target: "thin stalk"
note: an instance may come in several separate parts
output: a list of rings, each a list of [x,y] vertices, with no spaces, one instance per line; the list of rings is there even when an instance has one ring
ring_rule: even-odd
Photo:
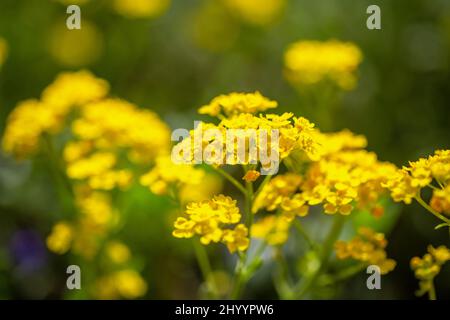
[[[334,219],[333,224],[323,244],[320,256],[320,266],[316,272],[310,277],[298,291],[298,298],[302,298],[310,289],[314,287],[319,276],[327,269],[328,265],[329,259],[331,255],[335,241],[338,239],[346,220],[344,216],[337,214]]]
[[[316,247],[315,243],[314,242],[304,228],[298,219],[295,219],[294,221],[294,225],[300,234],[306,241],[308,245],[311,249]]]
[[[437,300],[435,288],[433,281],[432,279],[430,282],[430,288],[428,292],[429,300]]]
[[[221,168],[215,167],[214,169],[220,174],[237,188],[245,195],[247,194],[247,190],[245,189],[241,183],[240,183],[233,177]]]
[[[211,290],[214,297],[216,297],[218,293],[218,289],[214,278],[212,274],[212,269],[205,248],[199,242],[194,240],[193,243],[197,261],[200,267],[204,280],[207,284],[211,286]]]
[[[431,207],[421,198],[420,194],[419,194],[415,196],[416,201],[423,207],[439,219],[446,223],[450,225],[450,219],[447,218],[442,215],[436,211]]]

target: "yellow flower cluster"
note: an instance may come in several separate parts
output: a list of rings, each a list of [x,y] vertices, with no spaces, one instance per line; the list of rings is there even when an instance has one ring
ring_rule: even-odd
[[[232,94],[220,96],[212,101],[209,105],[200,108],[199,112],[217,116],[222,119],[219,124],[203,123],[190,132],[190,136],[182,141],[175,147],[179,150],[190,150],[190,158],[186,159],[186,155],[181,152],[176,155],[188,162],[193,163],[199,153],[202,159],[205,151],[208,147],[213,147],[214,151],[219,150],[226,150],[226,152],[212,152],[207,159],[202,160],[209,164],[221,165],[225,163],[229,164],[238,163],[247,164],[251,162],[260,161],[264,167],[269,164],[262,161],[260,154],[271,154],[272,150],[277,151],[280,159],[284,159],[293,151],[304,151],[308,157],[312,158],[316,156],[318,145],[315,140],[316,130],[313,123],[302,117],[294,117],[292,113],[285,113],[281,115],[271,114],[260,114],[259,116],[252,114],[261,111],[276,107],[277,103],[266,98],[258,93],[252,94],[245,94]],[[245,139],[245,159],[238,158],[238,143],[233,143],[234,150],[227,149],[227,134],[230,129],[237,138]],[[278,130],[278,151],[272,144],[273,130]],[[255,140],[256,149],[254,153],[250,151],[250,137]],[[213,130],[218,133],[219,137],[207,133]],[[202,143],[194,142],[199,135]],[[254,130],[250,133],[247,129]]]
[[[332,214],[338,212],[344,215],[350,214],[354,207],[353,203],[356,202],[359,208],[366,207],[370,209],[376,209],[376,203],[381,195],[386,192],[383,186],[389,176],[396,172],[396,167],[392,163],[378,161],[376,154],[362,149],[346,149],[325,155],[318,161],[312,164],[308,169],[305,180],[301,187],[305,198],[310,205],[323,203],[325,213]]]
[[[348,242],[342,241],[337,241],[335,244],[336,255],[338,259],[352,259],[363,262],[364,264],[371,265],[376,265],[379,267],[382,274],[387,274],[395,268],[396,263],[393,259],[388,259],[385,250],[387,243],[384,234],[375,232],[369,228],[361,227],[358,231],[358,235]]]
[[[415,274],[416,278],[420,280],[419,284],[421,288],[417,291],[417,295],[422,295],[432,290],[434,291],[433,286],[433,280],[439,273],[443,264],[450,260],[450,250],[444,246],[439,246],[437,249],[430,245],[428,248],[428,253],[421,258],[417,257],[412,258],[410,263],[411,267]]]
[[[200,242],[205,245],[209,244],[212,242],[216,243],[221,242],[225,244],[231,253],[237,251],[245,251],[248,247],[249,243],[248,234],[248,230],[246,226],[239,223],[241,219],[241,215],[235,201],[230,197],[222,195],[217,195],[208,201],[194,202],[187,205],[185,213],[188,217],[178,217],[174,224],[173,236],[177,238],[190,238],[196,235],[200,235]],[[234,229],[224,227],[234,225]]]
[[[346,90],[350,90],[355,86],[357,78],[355,72],[362,60],[362,54],[359,48],[353,43],[333,40],[323,42],[317,41],[299,41],[290,45],[285,54],[284,58],[286,78],[294,85],[312,85],[324,80],[328,80],[333,82],[340,88]]]
[[[24,158],[33,154],[39,149],[40,139],[44,134],[53,134],[59,132],[63,125],[67,115],[74,107],[79,107],[83,104],[102,98],[107,94],[109,87],[107,83],[103,80],[95,78],[92,74],[87,71],[81,71],[73,73],[64,73],[58,76],[55,81],[46,88],[43,92],[40,100],[28,100],[20,103],[11,113],[8,118],[6,127],[2,142],[3,148],[6,152],[14,154],[18,158]]]
[[[102,239],[106,237],[109,230],[117,224],[118,220],[118,213],[113,209],[110,196],[107,193],[93,192],[86,189],[76,191],[76,206],[80,213],[73,221],[61,221],[55,224],[51,232],[47,238],[47,247],[53,252],[59,254],[64,254],[70,250],[74,253],[88,259],[92,259],[99,251]]]
[[[278,209],[282,209],[282,215],[288,222],[298,216],[305,216],[308,212],[309,207],[306,202],[301,193],[295,193],[299,188],[303,180],[301,176],[293,173],[288,173],[283,175],[279,175],[275,177],[267,184],[263,188],[254,201],[252,209],[253,214],[262,209],[266,209],[268,211],[273,211]]]
[[[0,67],[1,67],[6,59],[8,51],[8,47],[6,41],[2,38],[0,36]]]
[[[265,111],[268,109],[277,107],[278,103],[263,96],[258,92],[253,93],[231,93],[227,95],[221,95],[213,99],[209,104],[202,107],[197,111],[201,114],[207,114],[215,117],[221,115],[230,116],[242,113],[253,113]]]
[[[287,241],[289,233],[290,223],[284,216],[269,215],[269,216],[264,217],[253,224],[251,228],[251,233],[252,237],[261,239],[267,242],[267,244],[275,246],[284,244]]]
[[[329,134],[316,133],[315,138],[319,146],[316,156],[320,159],[309,164],[303,177],[296,174],[290,173],[273,178],[262,190],[255,200],[252,211],[255,213],[263,208],[269,211],[280,209],[285,217],[291,220],[296,216],[303,216],[307,214],[309,206],[323,204],[325,213],[331,214],[338,213],[348,216],[354,208],[354,201],[361,207],[368,207],[380,214],[379,208],[376,203],[385,190],[382,185],[390,175],[396,172],[396,167],[390,163],[378,161],[375,154],[362,149],[366,143],[365,137],[354,135],[347,131]]]
[[[139,273],[132,269],[123,269],[98,278],[96,281],[93,292],[96,298],[109,300],[121,297],[128,299],[135,299],[144,295],[147,291],[147,285],[144,279],[139,274]]]
[[[114,0],[113,6],[117,13],[129,18],[150,18],[159,16],[163,14],[168,8],[170,4],[171,0],[135,0],[131,1],[125,0]]]
[[[173,192],[179,191],[188,186],[191,187],[200,185],[205,175],[203,170],[194,168],[192,165],[184,164],[176,164],[171,160],[170,156],[162,156],[157,158],[155,166],[146,174],[140,178],[140,183],[144,186],[148,187],[153,193],[159,195],[168,194],[171,187]]]
[[[414,162],[410,162],[408,166],[398,170],[394,175],[390,176],[384,186],[390,190],[392,198],[396,201],[402,201],[407,204],[411,203],[412,199],[420,196],[421,189],[430,185],[434,179],[439,186],[444,190],[435,189],[433,197],[433,206],[442,211],[446,212],[445,209],[448,202],[448,191],[445,189],[450,180],[450,150],[437,150],[435,153],[427,158],[422,158]]]
[[[225,6],[229,9],[232,14],[234,14],[245,22],[253,25],[262,26],[267,25],[273,22],[282,12],[285,6],[285,0],[263,0],[265,1],[257,0],[223,0]]]

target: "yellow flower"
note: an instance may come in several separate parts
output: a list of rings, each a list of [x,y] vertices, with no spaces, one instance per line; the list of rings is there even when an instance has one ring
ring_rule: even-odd
[[[112,261],[117,264],[121,264],[126,262],[130,259],[131,255],[131,253],[128,247],[124,244],[118,241],[110,241],[110,242],[106,244],[106,252],[111,261]]]
[[[124,269],[101,277],[97,279],[94,288],[94,293],[97,298],[102,299],[116,299],[120,297],[127,299],[135,299],[144,295],[147,291],[147,285],[143,278],[135,270],[129,269]]]
[[[225,228],[228,226],[237,224],[241,220],[241,215],[235,201],[231,198],[223,195],[215,195],[212,200],[197,202],[193,202],[187,205],[185,213],[187,217],[178,217],[174,224],[173,236],[177,238],[190,238],[196,235],[200,235],[200,242],[205,245],[219,242],[225,243],[232,254],[237,250],[242,251],[247,249],[248,241],[246,240],[248,231],[244,225],[237,225],[234,230]]]
[[[270,215],[265,217],[264,217],[253,224],[251,228],[251,237],[262,239],[270,245],[276,246],[284,244],[287,241],[290,227],[290,222],[282,216]]]
[[[242,179],[246,181],[247,182],[253,182],[257,180],[259,178],[260,174],[258,171],[254,170],[250,170],[248,171],[247,171]]]
[[[241,113],[254,113],[264,111],[268,109],[277,107],[277,102],[270,100],[262,95],[258,92],[253,93],[231,93],[227,95],[221,95],[213,99],[209,104],[204,106],[199,109],[199,114],[207,114],[213,116],[217,116],[222,113],[223,113],[227,116],[235,115]]]
[[[114,0],[113,5],[115,10],[120,14],[126,17],[131,18],[150,18],[159,16],[166,11],[170,4],[170,0],[135,0],[131,1],[125,0]]]
[[[342,241],[336,241],[335,246],[336,255],[338,259],[351,259],[359,261],[367,265],[377,265],[380,269],[382,274],[387,274],[395,268],[396,263],[393,259],[388,259],[385,250],[387,243],[384,234],[375,232],[369,228],[361,227],[358,231],[358,235],[348,242]]]
[[[187,164],[177,164],[172,161],[170,156],[163,156],[156,159],[156,165],[147,173],[140,178],[140,182],[143,186],[147,186],[154,193],[160,195],[167,194],[169,191],[169,186],[175,187],[177,189],[188,187],[196,186],[200,185],[205,174],[203,170],[194,168],[194,166]]]
[[[229,229],[225,230],[224,229],[222,241],[227,247],[231,254],[237,251],[243,251],[247,250],[248,246],[249,246],[248,231],[247,227],[243,224],[238,224],[233,231]]]
[[[417,257],[413,257],[410,262],[411,269],[414,271],[416,277],[419,281],[420,289],[415,293],[420,296],[432,290],[433,288],[433,280],[439,273],[443,264],[450,260],[450,250],[444,246],[436,248],[430,245],[428,248],[428,253],[421,258]]]
[[[362,54],[359,48],[355,44],[348,42],[342,42],[335,40],[324,41],[326,42],[314,41],[299,41],[291,44],[285,54],[284,60],[286,78],[294,85],[312,85],[324,80],[330,80],[343,90],[350,90],[356,85],[356,77],[355,72],[362,59]]]
[[[445,189],[437,190],[433,190],[433,195],[430,202],[430,206],[436,211],[440,213],[444,213],[448,215],[450,215],[450,185],[446,185]]]
[[[59,222],[53,226],[51,234],[47,237],[46,241],[48,249],[51,251],[58,254],[64,254],[69,250],[74,236],[72,227],[69,223],[65,222]]]
[[[286,0],[263,0],[265,1],[257,0],[223,0],[225,4],[232,14],[234,14],[245,22],[253,25],[262,26],[268,25],[274,22],[281,14],[285,6]]]
[[[288,173],[283,175],[279,175],[271,179],[271,181],[265,185],[254,201],[252,209],[252,212],[255,213],[262,209],[265,209],[269,211],[274,211],[280,206],[284,199],[291,197],[296,191],[299,187],[302,181],[301,176],[293,173]]]

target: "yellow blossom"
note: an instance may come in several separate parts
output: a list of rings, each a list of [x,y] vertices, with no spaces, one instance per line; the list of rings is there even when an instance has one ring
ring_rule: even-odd
[[[276,20],[280,15],[285,7],[286,1],[284,0],[244,0],[246,1],[238,0],[222,0],[231,13],[234,14],[245,22],[254,25],[260,26],[264,26],[270,24]]]
[[[241,113],[254,113],[264,111],[268,109],[277,107],[277,102],[270,100],[262,95],[258,92],[253,93],[231,93],[227,95],[221,95],[213,99],[209,104],[204,106],[199,109],[199,114],[207,114],[213,116],[217,116],[222,113],[229,116]]]
[[[335,246],[336,255],[338,259],[351,259],[359,261],[367,265],[377,265],[380,269],[382,274],[387,274],[395,268],[396,263],[393,259],[388,259],[385,250],[387,243],[384,234],[375,232],[369,228],[361,227],[358,231],[358,235],[348,242],[342,241],[336,241]]]
[[[130,259],[131,253],[128,247],[124,244],[118,241],[110,241],[106,246],[106,250],[107,254],[111,261],[115,263],[120,264],[124,263]]]
[[[270,215],[265,217],[264,217],[253,224],[251,228],[251,237],[262,239],[270,245],[276,246],[284,244],[287,240],[290,226],[290,222],[282,216]]]
[[[324,80],[330,80],[339,87],[345,90],[350,90],[356,85],[356,77],[355,72],[362,59],[362,54],[359,48],[354,44],[350,42],[343,42],[335,40],[330,40],[325,42],[305,40],[296,42],[290,45],[285,54],[284,60],[286,77],[293,85],[308,85],[315,84]]]
[[[423,256],[422,258],[418,257],[413,257],[410,262],[410,265],[415,274],[416,278],[419,279],[420,289],[415,293],[420,296],[428,292],[434,291],[433,284],[434,279],[439,273],[443,264],[450,260],[450,251],[447,247],[443,246],[436,248],[430,245],[428,248],[428,253]]]
[[[247,182],[253,182],[257,180],[259,178],[260,174],[258,171],[254,170],[250,170],[248,171],[247,171],[242,179],[246,181]]]
[[[48,249],[51,251],[58,254],[63,254],[67,252],[70,248],[73,239],[74,233],[73,235],[73,230],[70,224],[66,222],[59,222],[53,226],[51,234],[47,237],[46,241]]]
[[[211,200],[198,202],[193,202],[187,205],[185,213],[187,217],[178,217],[174,224],[173,236],[177,238],[190,238],[196,235],[200,235],[200,242],[205,245],[219,242],[225,243],[232,254],[237,250],[242,251],[246,250],[248,245],[248,241],[247,237],[248,231],[246,227],[238,224],[241,219],[241,215],[235,200],[227,196],[221,195],[216,195]],[[234,229],[225,228],[237,224]]]
[[[170,4],[170,0],[135,0],[131,1],[125,0],[114,0],[113,5],[114,9],[120,14],[126,17],[131,18],[150,18],[159,16],[166,11]]]

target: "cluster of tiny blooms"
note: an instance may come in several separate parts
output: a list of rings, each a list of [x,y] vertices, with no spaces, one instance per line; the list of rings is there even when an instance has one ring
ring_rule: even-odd
[[[46,240],[48,249],[57,254],[71,253],[90,261],[105,254],[117,267],[106,276],[98,280],[104,284],[103,289],[94,289],[94,295],[100,297],[116,297],[133,298],[143,295],[146,291],[146,285],[144,281],[129,263],[131,254],[127,247],[111,238],[111,234],[122,222],[122,216],[113,204],[111,191],[117,188],[124,189],[132,183],[136,173],[142,170],[132,170],[137,167],[146,169],[156,161],[160,168],[164,154],[169,154],[170,142],[170,131],[167,125],[152,111],[140,108],[123,100],[108,97],[109,85],[105,80],[97,78],[87,71],[61,73],[49,86],[44,89],[39,100],[29,100],[19,103],[9,116],[2,142],[3,149],[20,159],[29,157],[41,151],[51,158],[59,155],[59,150],[53,148],[53,137],[58,134],[64,132],[64,143],[61,154],[63,161],[61,168],[67,176],[76,214],[55,224]],[[59,169],[59,162],[54,164]],[[169,179],[165,174],[162,179]]]
[[[40,100],[33,99],[20,102],[11,113],[8,118],[6,127],[2,142],[3,149],[8,153],[12,153],[18,158],[22,158],[30,156],[37,152],[40,146],[41,137],[45,134],[55,134],[61,131],[65,123],[67,115],[74,109],[76,109],[87,103],[103,98],[108,93],[109,87],[108,83],[101,79],[96,78],[89,71],[81,71],[72,73],[63,73],[56,78],[54,82],[44,89]]]
[[[348,131],[326,134],[316,132],[315,139],[320,144],[316,154],[320,159],[311,163],[302,176],[294,173],[289,173],[275,177],[265,186],[255,200],[252,211],[255,213],[262,209],[269,211],[281,210],[284,217],[291,221],[295,216],[306,216],[309,206],[322,204],[325,213],[330,214],[339,213],[343,215],[350,215],[356,203],[360,208],[367,208],[379,215],[382,208],[376,205],[378,198],[387,191],[381,185],[386,182],[388,176],[395,172],[396,167],[390,163],[378,161],[376,155],[363,149],[367,145],[364,137],[354,135]]]
[[[449,213],[450,200],[448,187],[450,180],[450,150],[437,150],[434,154],[414,162],[410,162],[409,165],[397,170],[384,185],[391,191],[392,198],[396,201],[402,201],[407,204],[411,203],[413,198],[420,197],[420,193],[423,188],[432,185],[434,179],[438,187],[433,187],[433,196],[431,201],[431,205],[436,211],[440,212]]]
[[[258,26],[263,26],[268,25],[274,22],[280,15],[285,7],[286,0],[267,0],[263,1],[257,0],[223,0],[225,6],[229,9],[232,14],[236,16],[244,22],[250,24]]]
[[[359,261],[367,265],[376,265],[380,268],[381,274],[387,274],[395,268],[396,264],[394,260],[387,258],[385,250],[387,243],[384,234],[375,232],[369,228],[361,227],[358,231],[358,235],[348,242],[338,240],[335,244],[336,255],[338,259],[351,259]]]
[[[0,36],[0,69],[6,59],[7,55],[8,49],[6,41],[2,38]]]
[[[303,117],[294,117],[292,113],[285,113],[281,115],[273,114],[254,114],[277,106],[276,102],[263,97],[260,93],[233,93],[217,97],[209,104],[200,108],[200,113],[216,116],[221,119],[218,125],[211,123],[204,123],[190,132],[190,136],[179,143],[178,150],[190,150],[190,159],[186,159],[187,155],[181,153],[177,155],[183,158],[187,162],[193,162],[199,152],[203,157],[203,150],[212,145],[216,151],[218,142],[221,146],[220,150],[226,150],[226,152],[211,152],[209,159],[203,159],[206,163],[220,165],[224,163],[232,164],[233,161],[244,164],[264,160],[258,157],[262,154],[270,154],[275,147],[271,145],[272,137],[272,130],[278,130],[279,136],[277,151],[280,159],[284,159],[293,151],[303,151],[312,158],[315,154],[318,146],[314,138],[315,126]],[[238,158],[238,145],[234,143],[234,151],[226,148],[227,136],[227,129],[232,129],[239,138],[249,139],[247,129],[254,129],[257,151],[253,153],[249,151],[250,144],[246,142],[245,159]],[[219,133],[219,137],[205,134],[209,130],[214,130]],[[196,136],[202,136],[201,150],[195,140]],[[262,135],[268,138],[264,141]],[[256,155],[256,159],[250,158]]]
[[[187,205],[185,213],[186,217],[178,217],[174,224],[173,236],[177,238],[191,238],[196,235],[200,236],[200,242],[205,245],[221,242],[227,246],[228,250],[232,253],[239,251],[245,251],[248,247],[249,243],[247,227],[243,224],[239,223],[241,219],[241,215],[235,201],[230,197],[222,195],[216,195],[210,200],[198,202],[192,202]]]
[[[270,245],[275,246],[284,244],[287,241],[289,233],[290,223],[285,217],[281,216],[274,215],[270,215],[260,219],[252,225],[251,229],[251,233],[252,237],[256,238],[261,239]]]
[[[284,57],[285,73],[287,80],[295,86],[311,85],[316,84],[324,80],[329,80],[343,90],[351,90],[356,84],[357,77],[355,73],[362,60],[362,54],[359,48],[353,43],[334,40],[324,41],[326,42],[304,40],[296,42],[290,45],[286,52]]]
[[[419,284],[420,289],[415,293],[420,296],[425,294],[431,290],[433,290],[433,280],[439,273],[443,264],[450,260],[450,250],[444,246],[439,246],[437,249],[430,245],[428,248],[428,252],[422,258],[418,257],[413,257],[410,263],[411,267],[415,274],[416,278],[420,281]]]
[[[140,180],[141,184],[149,188],[154,194],[161,195],[168,194],[171,190],[175,195],[178,191],[188,187],[197,187],[202,183],[205,176],[205,172],[190,165],[184,164],[176,164],[171,160],[170,156],[161,156],[156,159],[155,166],[147,173],[142,176]]]

